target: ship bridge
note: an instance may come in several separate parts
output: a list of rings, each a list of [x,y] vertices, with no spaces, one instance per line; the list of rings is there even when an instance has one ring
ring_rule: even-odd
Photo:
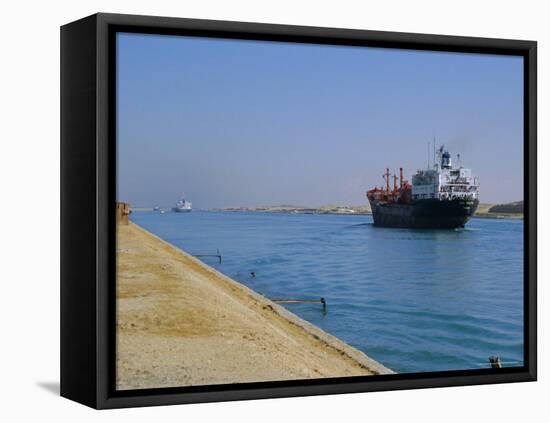
[[[440,200],[463,199],[476,200],[479,196],[479,185],[477,179],[472,174],[471,169],[460,166],[456,168],[452,166],[451,155],[442,145],[437,152],[437,160],[433,168],[434,169],[420,170],[412,177],[412,200],[435,199]]]

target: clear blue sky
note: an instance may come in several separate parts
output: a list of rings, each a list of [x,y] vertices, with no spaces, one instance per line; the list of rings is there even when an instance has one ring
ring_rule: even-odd
[[[427,166],[428,144],[433,138],[449,147],[451,154],[461,153],[462,160],[481,180],[481,202],[504,202],[522,199],[523,171],[523,61],[518,57],[383,49],[131,34],[119,34],[117,43],[118,89],[118,198],[135,206],[171,206],[183,192],[198,208],[287,204],[314,206],[329,204],[366,205],[365,190],[382,183],[381,176],[387,166],[396,171],[402,165],[409,179],[414,170]]]

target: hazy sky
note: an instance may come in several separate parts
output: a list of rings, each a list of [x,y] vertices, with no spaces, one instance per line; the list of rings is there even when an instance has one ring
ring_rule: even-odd
[[[353,205],[366,204],[365,191],[384,182],[381,176],[387,166],[396,173],[402,165],[409,180],[415,169],[427,167],[429,142],[436,136],[436,142],[448,146],[453,158],[460,152],[464,166],[471,167],[480,181],[481,202],[505,202],[523,199],[523,63],[520,57],[414,51],[150,35],[118,34],[118,51],[118,198],[135,206],[171,206],[183,193],[197,208],[289,204],[311,206],[330,204]]]

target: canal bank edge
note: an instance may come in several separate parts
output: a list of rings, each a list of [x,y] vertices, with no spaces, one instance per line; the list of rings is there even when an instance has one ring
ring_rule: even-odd
[[[284,308],[242,284],[217,271],[194,257],[172,245],[130,221],[128,229],[137,231],[144,236],[168,249],[201,269],[201,271],[208,275],[208,280],[212,285],[224,290],[224,295],[231,294],[245,307],[253,307],[253,305],[243,301],[242,297],[250,299],[259,304],[267,317],[273,320],[282,319],[300,332],[300,336],[312,338],[319,344],[319,354],[327,347],[336,352],[326,359],[328,360],[337,360],[332,356],[337,356],[339,360],[353,361],[359,367],[365,370],[364,374],[391,374],[395,372],[372,359],[362,352],[338,339],[312,324],[300,318]],[[349,376],[349,374],[332,374],[324,377],[332,377]],[[239,375],[235,375],[235,382],[240,382]],[[167,261],[173,260],[171,257],[167,257]],[[288,336],[297,336],[288,332]],[[306,380],[311,377],[301,377]]]

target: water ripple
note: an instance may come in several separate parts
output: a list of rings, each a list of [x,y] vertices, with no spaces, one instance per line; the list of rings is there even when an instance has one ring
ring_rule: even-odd
[[[324,315],[318,303],[300,303],[284,305],[291,311],[358,348],[397,372],[420,372],[488,367],[488,356],[499,355],[506,366],[523,366],[523,221],[473,219],[465,229],[454,231],[391,229],[373,227],[371,216],[297,215],[278,213],[250,213],[196,212],[184,215],[135,212],[132,219],[160,237],[193,254],[220,251],[223,257],[222,264],[204,259],[219,270],[271,298],[327,298],[329,312]]]

